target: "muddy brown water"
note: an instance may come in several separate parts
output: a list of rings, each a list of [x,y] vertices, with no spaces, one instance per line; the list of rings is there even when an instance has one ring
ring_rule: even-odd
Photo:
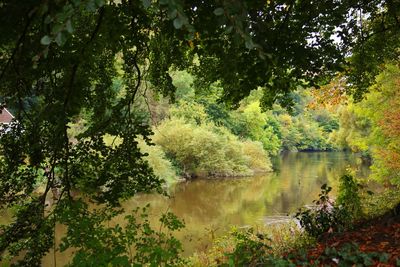
[[[201,179],[179,183],[169,188],[170,198],[154,194],[137,196],[125,202],[122,206],[128,211],[138,206],[143,206],[150,202],[150,217],[155,223],[163,212],[170,211],[185,221],[186,227],[175,236],[183,243],[186,256],[205,249],[210,246],[212,239],[228,232],[232,226],[243,227],[261,223],[266,225],[287,220],[287,214],[293,213],[300,207],[310,203],[317,198],[321,186],[326,183],[334,187],[333,194],[338,185],[339,177],[349,168],[357,171],[357,176],[365,178],[368,176],[368,167],[362,164],[360,159],[356,154],[341,152],[301,152],[297,153],[286,153],[274,159],[274,172],[245,178]],[[64,266],[71,258],[70,253],[56,253],[57,266]],[[43,266],[54,266],[54,254],[50,252],[43,262]],[[60,240],[62,229],[58,229],[57,240]],[[121,222],[118,217],[114,222],[124,224],[121,217]]]

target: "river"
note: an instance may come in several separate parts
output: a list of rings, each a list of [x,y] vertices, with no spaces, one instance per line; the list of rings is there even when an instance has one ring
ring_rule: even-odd
[[[147,203],[151,204],[151,214],[155,220],[162,212],[171,211],[184,220],[186,225],[185,229],[178,234],[178,238],[182,241],[185,249],[185,254],[189,255],[197,250],[203,250],[209,245],[212,238],[225,233],[233,226],[243,227],[261,223],[269,224],[283,219],[286,215],[294,212],[303,205],[312,203],[312,200],[317,198],[320,191],[320,187],[325,183],[333,187],[333,195],[338,184],[339,177],[349,168],[357,170],[357,177],[368,177],[368,167],[361,164],[361,160],[354,154],[342,152],[300,152],[298,153],[286,153],[274,159],[274,172],[247,178],[201,179],[177,184],[170,189],[170,199],[159,195],[145,195],[134,198],[124,204],[126,209]]]
[[[246,178],[228,178],[200,179],[179,183],[169,188],[170,198],[155,194],[137,196],[123,203],[123,207],[128,211],[132,210],[136,207],[150,203],[150,215],[151,221],[156,222],[163,212],[170,211],[185,221],[186,227],[175,235],[183,244],[185,250],[184,255],[189,256],[194,252],[204,250],[211,245],[211,240],[229,231],[232,226],[243,227],[258,224],[269,224],[284,219],[286,215],[294,212],[303,205],[312,203],[312,200],[317,198],[320,191],[320,187],[325,183],[333,187],[333,196],[338,185],[339,178],[349,168],[357,171],[357,177],[365,178],[369,175],[368,166],[363,166],[359,157],[355,154],[342,152],[300,152],[296,153],[286,153],[274,159],[274,172]],[[70,260],[70,254],[57,252],[57,266],[62,266]],[[52,266],[54,261],[51,253],[45,257],[43,262],[44,266]],[[122,216],[114,220],[114,222],[123,225]],[[57,240],[60,240],[62,229],[57,236]]]

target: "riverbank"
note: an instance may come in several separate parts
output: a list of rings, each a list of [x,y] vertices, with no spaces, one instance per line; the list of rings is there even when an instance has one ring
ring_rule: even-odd
[[[323,265],[341,264],[342,266],[346,265],[361,264],[364,266],[400,266],[400,216],[395,214],[391,210],[384,215],[368,220],[363,221],[354,226],[353,230],[342,233],[331,234],[324,237],[311,249],[307,251],[306,258],[310,264]],[[298,264],[305,259],[302,259],[298,262],[294,258],[293,263]]]
[[[260,265],[267,266],[366,266],[400,266],[400,205],[400,188],[392,188],[375,195],[362,195],[362,216],[358,218],[346,228],[339,231],[337,228],[331,227],[319,236],[311,237],[309,233],[295,228],[291,224],[267,229],[254,228],[233,230],[230,235],[218,240],[208,252],[196,254],[191,260],[193,266],[256,266]]]

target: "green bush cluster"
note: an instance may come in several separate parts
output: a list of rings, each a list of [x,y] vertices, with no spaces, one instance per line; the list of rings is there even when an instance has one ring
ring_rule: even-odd
[[[139,146],[140,150],[147,155],[144,159],[147,161],[152,168],[154,172],[154,174],[163,179],[168,183],[166,184],[172,184],[180,180],[179,179],[176,168],[173,165],[171,161],[169,161],[161,147],[156,145],[147,145],[144,141],[140,141]]]
[[[257,171],[271,171],[269,159],[267,154],[257,142],[251,141],[244,142],[224,128],[215,126],[211,123],[204,123],[200,125],[188,122],[181,118],[173,117],[159,125],[152,140],[163,149],[168,157],[173,159],[177,164],[182,172],[183,176],[189,177],[200,176],[245,176],[254,174]]]
[[[201,91],[192,87],[193,77],[185,71],[172,72],[173,81],[177,88],[175,104],[170,104],[168,109],[158,118],[157,112],[153,112],[154,136],[152,137],[155,147],[140,146],[141,150],[147,154],[147,160],[158,176],[170,182],[176,180],[175,170],[186,178],[198,176],[245,176],[252,175],[257,172],[264,172],[272,170],[269,157],[277,155],[280,151],[312,151],[331,150],[336,148],[329,139],[332,132],[338,125],[336,116],[323,109],[310,110],[306,108],[312,99],[311,95],[304,90],[299,90],[293,93],[294,105],[291,114],[277,103],[272,110],[264,111],[260,106],[262,94],[260,89],[255,91],[242,101],[236,109],[232,109],[228,106],[219,102],[222,90],[217,84],[213,84]],[[151,110],[156,110],[158,105],[151,105]]]

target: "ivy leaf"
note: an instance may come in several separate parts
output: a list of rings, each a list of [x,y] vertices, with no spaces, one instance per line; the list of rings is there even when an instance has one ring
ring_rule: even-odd
[[[222,8],[216,8],[213,12],[216,16],[220,16],[224,14],[224,9]]]
[[[40,41],[41,44],[44,45],[49,45],[52,41],[51,37],[50,37],[47,35],[46,35],[42,37]]]
[[[382,253],[381,255],[380,253],[379,260],[381,263],[387,263],[390,257],[391,256],[387,253]]]

